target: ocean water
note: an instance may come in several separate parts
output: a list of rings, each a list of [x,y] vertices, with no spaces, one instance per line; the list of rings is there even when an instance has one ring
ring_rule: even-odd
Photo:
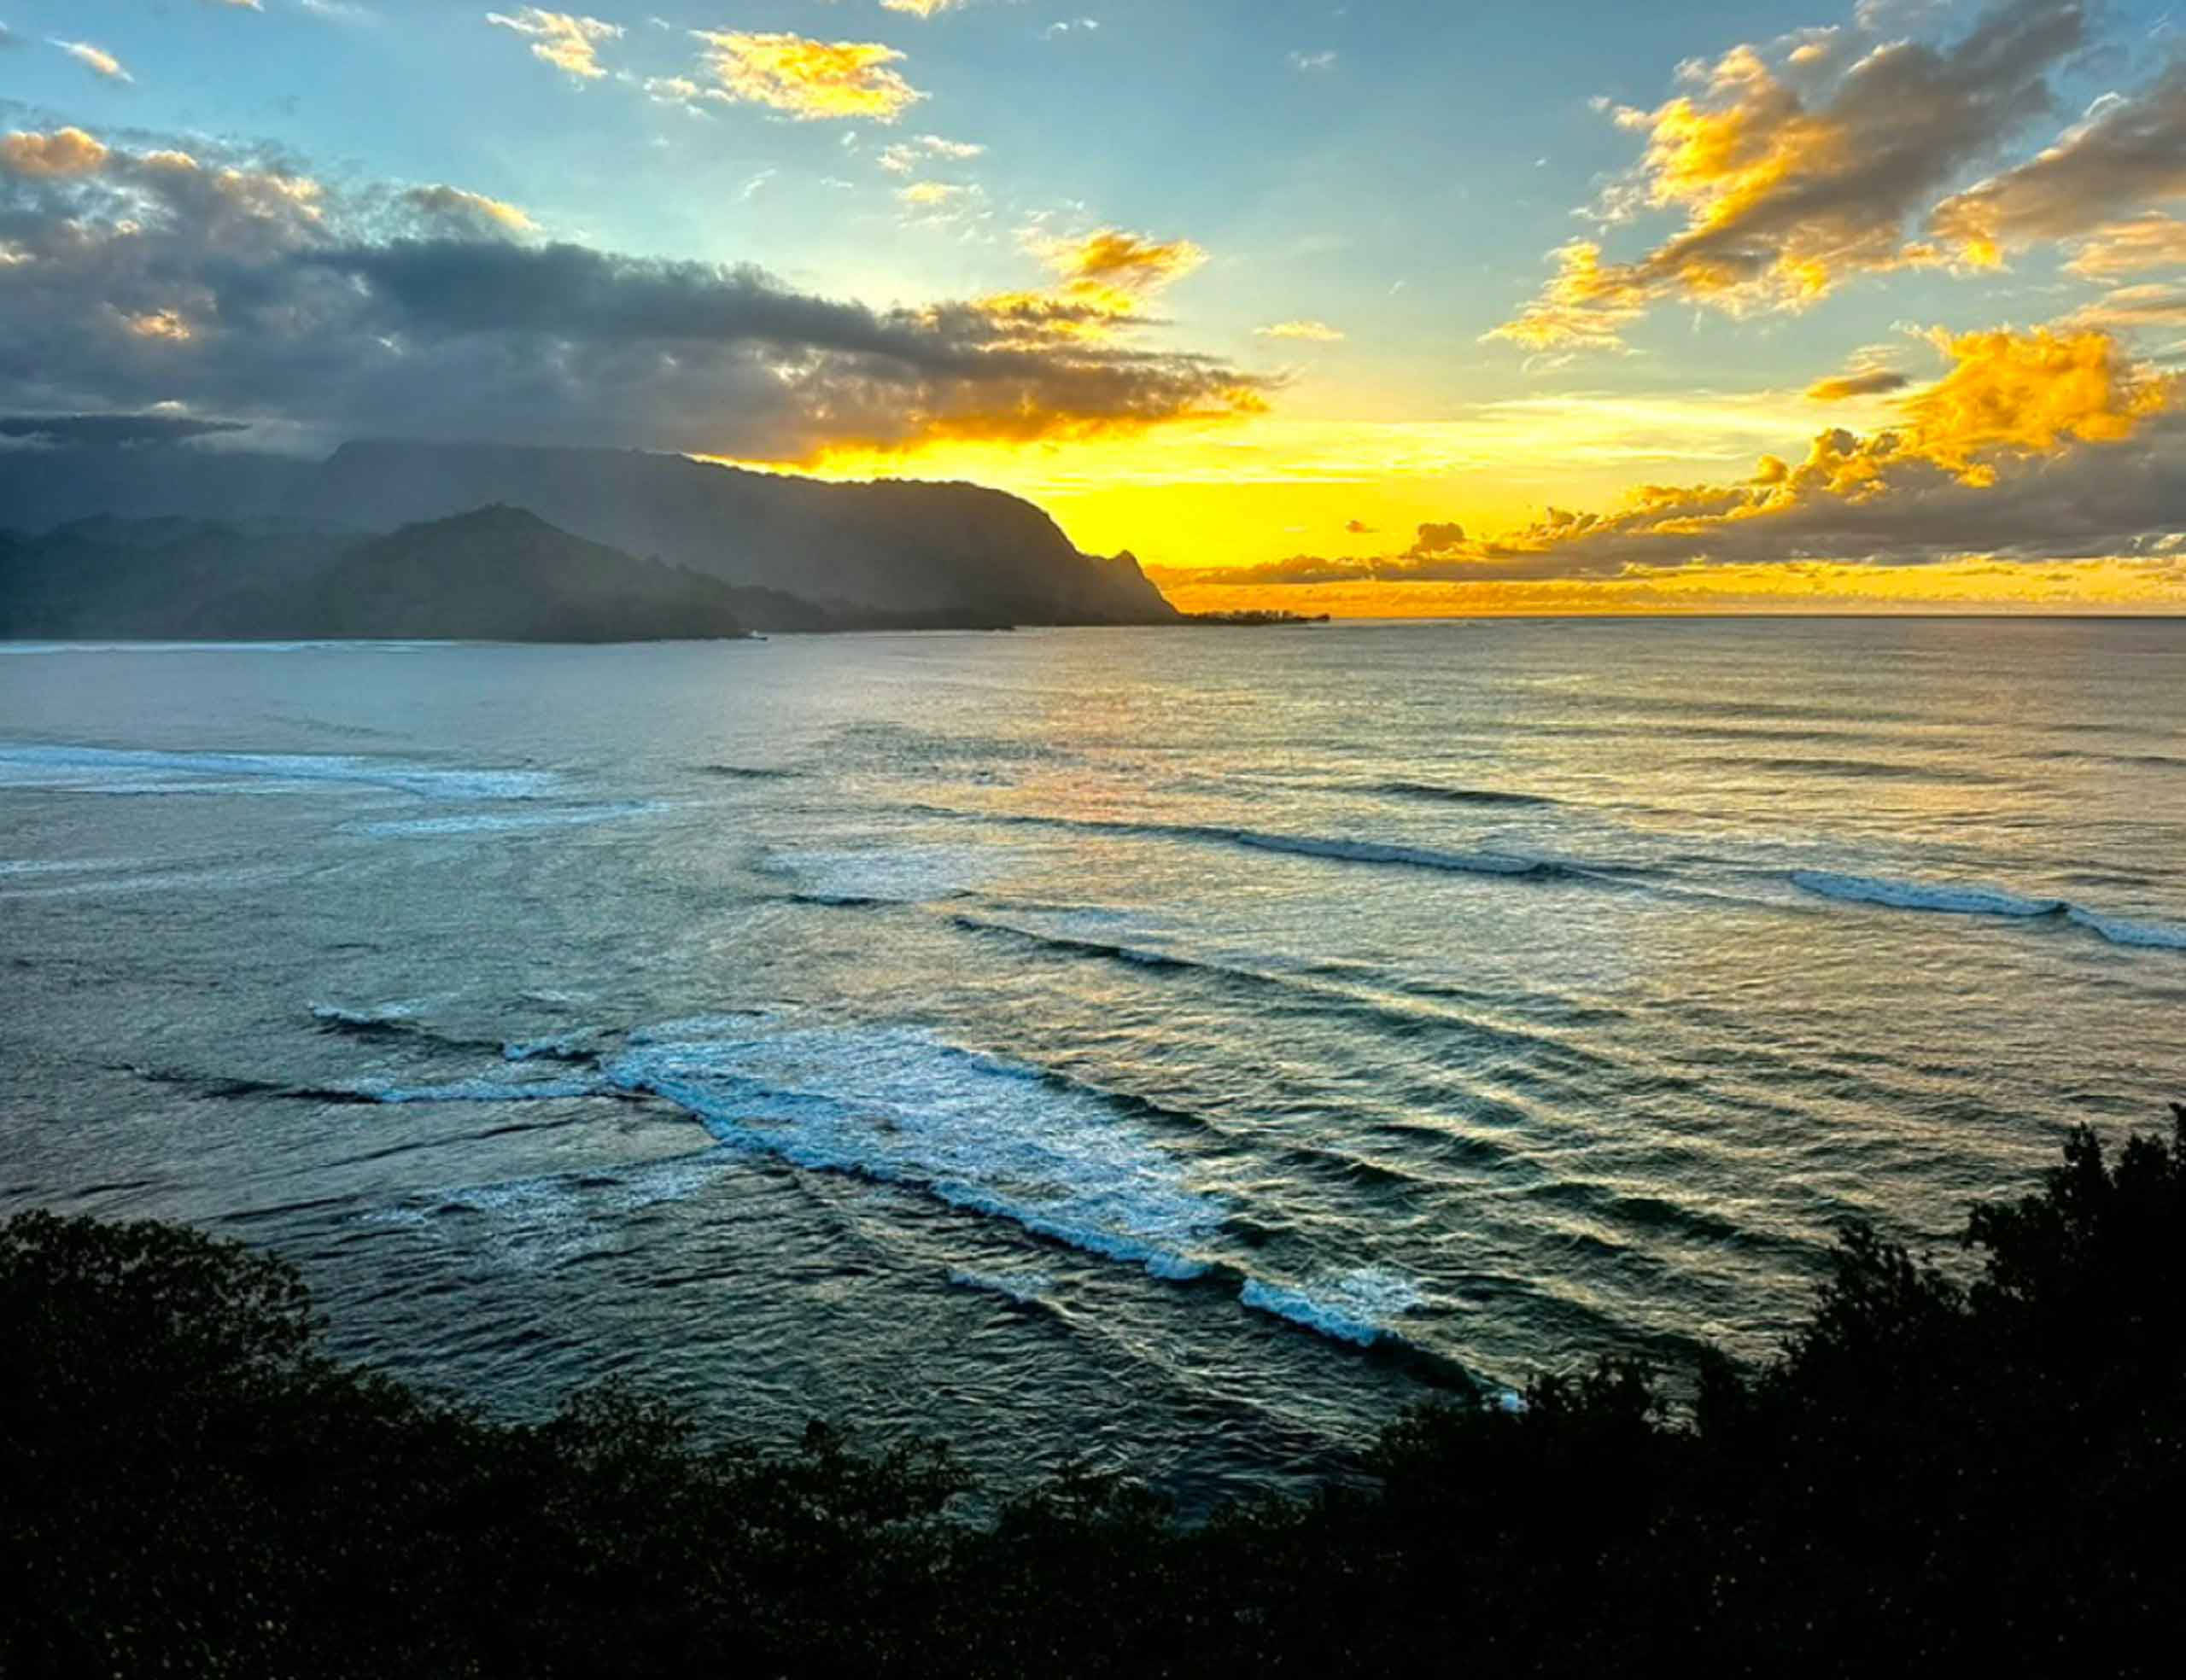
[[[1097,630],[622,647],[0,647],[0,1204],[184,1219],[293,1257],[315,1286],[340,1350],[524,1416],[609,1374],[672,1393],[719,1432],[785,1442],[810,1417],[943,1435],[998,1477],[1084,1455],[1196,1499],[1317,1473],[1410,1401],[1465,1383],[1502,1389],[1614,1349],[1676,1360],[1699,1340],[1762,1356],[1806,1308],[1835,1224],[1852,1216],[1947,1250],[1970,1199],[2027,1189],[2070,1124],[2154,1125],[2186,1088],[2186,623],[2091,621],[1730,621],[1343,625],[1287,631]]]

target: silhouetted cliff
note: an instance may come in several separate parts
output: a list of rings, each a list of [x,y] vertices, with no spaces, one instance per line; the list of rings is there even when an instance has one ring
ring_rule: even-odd
[[[1045,513],[1014,496],[969,485],[895,481],[842,485],[710,465],[681,457],[621,451],[361,441],[343,446],[323,463],[189,446],[0,452],[0,527],[34,532],[91,515],[186,516],[235,524],[278,516],[317,528],[378,532],[499,504],[523,508],[576,536],[704,574],[734,586],[781,591],[817,605],[834,624],[966,625],[1170,622],[1177,615],[1127,554],[1108,559],[1080,554]]]
[[[747,613],[774,621],[804,619],[792,627],[833,627],[814,608],[765,591],[738,591],[714,579],[632,557],[564,533],[525,510],[496,506],[371,538],[301,526],[242,527],[185,520],[84,520],[35,540],[0,539],[0,636],[61,638],[111,637],[201,639],[371,638],[582,641],[717,638],[744,633]]]

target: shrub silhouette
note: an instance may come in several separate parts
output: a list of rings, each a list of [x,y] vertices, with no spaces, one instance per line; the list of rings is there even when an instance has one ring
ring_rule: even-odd
[[[976,1520],[953,1511],[967,1481],[942,1447],[874,1450],[820,1425],[791,1453],[706,1446],[675,1411],[619,1386],[580,1393],[544,1425],[513,1426],[325,1357],[302,1286],[285,1263],[181,1228],[21,1215],[0,1226],[0,1673],[270,1675],[1129,1675],[1653,1672],[1786,1674],[2174,1672],[2180,1649],[2186,1432],[2186,1108],[2167,1141],[2135,1137],[2112,1163],[2092,1133],[2075,1132],[2037,1194],[1974,1210],[1964,1237],[1980,1261],[1966,1283],[1862,1227],[1844,1232],[1811,1315],[1763,1368],[1706,1356],[1673,1409],[1659,1374],[1628,1361],[1534,1384],[1523,1410],[1444,1402],[1392,1420],[1360,1477],[1301,1500],[1239,1502],[1191,1525],[1130,1481],[1068,1470]]]

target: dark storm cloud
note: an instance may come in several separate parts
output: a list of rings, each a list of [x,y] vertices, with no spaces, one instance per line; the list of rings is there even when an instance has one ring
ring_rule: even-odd
[[[178,403],[192,411],[330,429],[635,446],[798,462],[839,447],[906,448],[945,438],[1058,439],[1254,411],[1269,384],[1213,358],[1146,348],[1126,339],[1137,324],[1079,320],[1070,300],[963,301],[889,312],[793,291],[757,267],[642,260],[565,242],[525,242],[530,219],[515,207],[453,188],[326,187],[295,163],[137,141],[128,146],[70,131],[16,133],[0,152],[0,400],[18,410],[110,411]]]

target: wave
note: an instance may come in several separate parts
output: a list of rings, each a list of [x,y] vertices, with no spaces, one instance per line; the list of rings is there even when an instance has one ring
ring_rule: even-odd
[[[1401,844],[1359,840],[1330,839],[1273,834],[1249,829],[1208,827],[1176,830],[1254,849],[1341,861],[1408,867],[1468,874],[1535,878],[1567,878],[1593,872],[1554,861],[1490,852],[1457,853]]]
[[[566,1062],[596,1062],[599,1053],[600,1031],[587,1027],[546,1039],[530,1041],[512,1041],[504,1043],[501,1053],[506,1062],[515,1063],[549,1060]]]
[[[1238,1297],[1245,1307],[1279,1316],[1335,1339],[1369,1347],[1385,1339],[1398,1339],[1388,1321],[1417,1310],[1427,1303],[1417,1280],[1386,1268],[1365,1267],[1302,1287],[1274,1284],[1258,1278],[1247,1278]]]
[[[324,1030],[367,1035],[422,1031],[416,1020],[419,1006],[408,1002],[395,1002],[359,1009],[319,1002],[310,1006],[310,1013]]]
[[[328,1088],[324,1091],[300,1094],[391,1106],[432,1103],[476,1103],[560,1100],[621,1094],[617,1089],[595,1078],[517,1082],[480,1079],[411,1087],[388,1081],[357,1081]]]
[[[1070,818],[1036,814],[975,812],[931,805],[909,807],[921,814],[1000,825],[1043,828],[1076,832],[1114,833],[1226,845],[1337,861],[1513,878],[1603,881],[1641,872],[1632,866],[1599,862],[1581,864],[1488,850],[1457,852],[1392,842],[1283,834],[1238,826],[1204,824],[1174,824],[1116,819]]]
[[[343,831],[379,837],[434,837],[487,833],[513,833],[593,825],[653,814],[663,808],[653,802],[626,802],[546,812],[500,814],[477,814],[434,818],[377,820],[343,825]]]
[[[1020,1306],[1030,1307],[1045,1304],[1044,1297],[1053,1290],[1053,1279],[1045,1273],[990,1274],[961,1269],[950,1270],[947,1280],[951,1286],[1001,1296]]]
[[[1867,759],[1795,756],[1726,757],[1714,761],[1722,767],[1755,770],[1774,774],[1802,775],[1855,780],[1911,780],[1983,785],[1996,783],[1997,777],[1966,767]]]
[[[797,883],[798,901],[845,907],[910,904],[964,895],[992,872],[997,860],[991,848],[974,846],[912,845],[901,847],[776,853],[760,866],[768,873],[787,877]]]
[[[1096,1094],[1052,1082],[1040,1071],[953,1047],[920,1028],[799,1028],[743,1038],[640,1043],[603,1063],[604,1078],[622,1090],[661,1097],[697,1117],[716,1140],[811,1170],[843,1173],[921,1191],[951,1206],[1006,1220],[1037,1235],[1140,1266],[1156,1277],[1187,1279],[1206,1270],[1196,1251],[1214,1237],[1229,1210],[1225,1200],[1192,1188],[1180,1164]]]
[[[782,767],[740,766],[723,763],[710,763],[697,767],[697,773],[732,780],[774,780],[795,779],[802,773],[798,770]]]
[[[2167,923],[2134,921],[2099,913],[2061,898],[2026,896],[1987,887],[1916,882],[1802,869],[1791,874],[1792,883],[1804,890],[1833,899],[1912,911],[2030,919],[2052,917],[2092,932],[2113,944],[2147,948],[2186,949],[2186,927]]]
[[[240,778],[248,782],[344,784],[382,787],[431,797],[486,800],[542,797],[558,784],[551,773],[523,770],[456,770],[352,755],[165,751],[60,745],[0,745],[0,785],[72,787],[117,782],[143,789],[147,777]]]
[[[1405,780],[1394,780],[1363,785],[1361,790],[1388,797],[1486,807],[1552,807],[1561,802],[1549,796],[1505,790],[1457,787]]]

